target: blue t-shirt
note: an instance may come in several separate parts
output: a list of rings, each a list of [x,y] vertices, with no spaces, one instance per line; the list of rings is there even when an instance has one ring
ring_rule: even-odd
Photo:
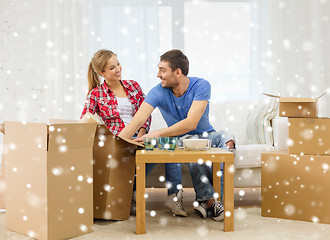
[[[186,118],[191,106],[193,101],[198,100],[196,101],[203,100],[209,101],[211,92],[211,86],[209,82],[204,79],[195,77],[189,77],[189,85],[187,90],[182,97],[178,97],[174,96],[171,88],[164,88],[159,84],[150,90],[146,97],[144,101],[151,105],[155,108],[158,107],[165,121],[169,127]],[[192,131],[187,133],[192,135],[197,134],[201,134],[204,132],[215,131],[209,121],[209,104],[208,102],[206,109],[201,118],[196,129]]]

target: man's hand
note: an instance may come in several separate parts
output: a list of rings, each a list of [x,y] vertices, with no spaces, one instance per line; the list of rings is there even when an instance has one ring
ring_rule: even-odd
[[[151,105],[145,102],[143,102],[140,107],[139,109],[134,116],[131,122],[123,129],[119,135],[120,137],[131,138],[136,132],[145,122],[151,114],[154,109]]]
[[[226,145],[227,149],[234,149],[235,145],[233,140],[228,140],[230,141],[226,142]]]

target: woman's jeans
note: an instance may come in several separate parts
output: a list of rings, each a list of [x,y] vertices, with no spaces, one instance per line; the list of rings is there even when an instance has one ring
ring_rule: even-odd
[[[170,195],[178,192],[178,187],[179,183],[181,186],[181,180],[182,176],[181,169],[181,163],[165,163],[165,175],[167,186],[168,191],[168,195]],[[145,170],[146,176],[147,176],[152,170],[156,165],[158,163],[147,163],[146,166],[146,172]],[[134,181],[133,191],[136,191],[136,187],[135,182],[137,181]]]
[[[215,192],[212,185],[212,166],[207,166],[204,162],[203,164],[193,163],[189,163],[190,174],[191,174],[193,184],[196,195],[196,201],[205,201],[214,198],[214,194]],[[229,134],[225,131],[218,132],[211,132],[206,136],[199,135],[199,138],[212,140],[212,144],[211,144],[213,148],[226,148],[226,142],[233,140],[235,141],[233,136]],[[223,165],[221,162],[221,196],[220,200],[222,199],[223,193]]]

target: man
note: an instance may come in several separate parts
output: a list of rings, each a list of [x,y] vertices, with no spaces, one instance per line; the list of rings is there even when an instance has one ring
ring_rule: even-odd
[[[201,138],[205,138],[212,139],[212,147],[218,147],[234,149],[234,138],[223,132],[216,132],[209,122],[209,104],[211,89],[209,82],[201,78],[192,77],[188,77],[189,66],[189,62],[186,56],[179,50],[172,50],[163,54],[158,65],[159,70],[157,77],[161,79],[161,83],[154,87],[147,95],[139,110],[135,115],[130,124],[125,127],[119,136],[126,137],[132,137],[139,128],[140,128],[156,107],[160,109],[162,115],[168,126],[167,128],[161,129],[149,133],[136,140],[140,141],[145,137],[176,136],[181,136],[186,134],[193,135],[197,135]],[[211,183],[212,172],[210,167],[204,164],[190,163],[189,167],[196,195],[196,199],[199,203],[194,209],[203,219],[209,215],[216,221],[221,221],[223,218],[223,205],[214,199],[215,193]],[[178,199],[174,197],[175,204],[180,204]]]

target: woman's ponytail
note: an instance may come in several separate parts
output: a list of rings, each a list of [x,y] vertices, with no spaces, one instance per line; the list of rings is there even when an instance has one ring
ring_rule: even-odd
[[[92,62],[90,62],[88,69],[88,93],[94,88],[98,86],[99,84],[100,86],[100,79],[98,75],[99,74],[95,72],[92,65]]]
[[[109,50],[103,49],[102,49],[95,53],[89,65],[88,70],[88,93],[94,88],[100,85],[101,83],[100,81],[99,72],[105,71],[104,70],[110,58],[114,55],[116,56],[116,54]]]

